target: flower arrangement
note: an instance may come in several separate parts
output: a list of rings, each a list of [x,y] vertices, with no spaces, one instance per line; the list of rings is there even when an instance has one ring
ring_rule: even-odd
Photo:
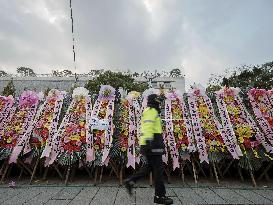
[[[140,117],[141,115],[140,110],[140,106],[138,100],[140,96],[140,92],[132,91],[127,96],[123,96],[120,101],[118,112],[118,116],[116,122],[116,130],[115,132],[117,136],[117,140],[113,144],[113,153],[115,153],[114,157],[121,157],[118,163],[120,163],[122,167],[126,164],[127,167],[131,166],[131,167],[135,168],[135,164],[140,162],[140,154],[139,152],[140,148],[138,142],[138,137],[140,134]],[[115,151],[116,147],[116,144],[118,144],[118,151]]]
[[[70,120],[68,124],[66,125],[62,140],[61,142],[62,152],[66,152],[66,153],[70,154],[74,152],[81,152],[86,143],[86,133],[87,129],[85,125],[86,123],[86,100],[84,96],[80,96],[75,99],[75,104],[74,109],[71,109],[69,115],[70,113]]]
[[[15,110],[13,106],[14,104],[14,98],[11,96],[5,97],[7,96],[0,96],[0,131],[2,130],[5,125],[6,122],[9,121],[10,117],[13,115]]]
[[[114,103],[115,97],[115,89],[108,85],[102,85],[99,94],[98,98],[95,103],[94,108],[92,112],[91,118],[96,119],[98,122],[103,120],[107,125],[107,129],[101,128],[93,128],[91,125],[91,145],[90,156],[87,161],[94,161],[94,165],[107,165],[109,160],[109,154],[112,143],[112,137],[114,129],[113,120]]]
[[[196,141],[199,152],[199,155],[201,162],[210,160],[211,161],[219,162],[227,151],[227,146],[226,148],[225,142],[228,141],[227,137],[223,134],[221,125],[214,114],[214,110],[212,104],[210,100],[203,89],[197,87],[192,89],[189,96],[189,105],[192,118],[193,122],[193,127]],[[232,153],[230,149],[228,149],[229,152]]]
[[[223,102],[224,107],[219,112],[227,112],[228,117],[226,118],[229,120],[233,130],[243,154],[247,158],[251,158],[253,157],[258,159],[262,156],[271,157],[266,153],[267,151],[272,152],[272,147],[268,145],[263,135],[250,115],[246,110],[239,96],[240,88],[232,88],[224,87],[223,89],[217,92],[218,100]]]
[[[5,97],[7,96],[0,96],[0,112],[1,114],[4,110],[5,111],[6,108],[8,104],[13,104],[14,102],[14,98],[11,96]]]
[[[245,152],[247,148],[248,149],[252,149],[254,153],[255,151],[255,156],[257,156],[257,151],[261,145],[254,136],[255,132],[255,131],[251,126],[246,120],[243,114],[243,111],[239,105],[238,101],[235,98],[235,94],[236,94],[233,89],[231,89],[225,88],[224,93],[225,94],[224,101],[226,104],[230,120],[234,127],[235,133],[238,139],[238,141],[241,147]]]
[[[186,113],[186,109],[182,95],[177,91],[170,91],[165,94],[165,122],[163,128],[165,139],[165,144],[168,145],[169,150],[173,165],[173,169],[179,168],[179,163],[181,159],[184,160],[190,160],[190,156],[189,153],[194,152],[195,148],[194,141],[192,133],[192,128],[190,122]],[[165,159],[165,156],[162,157]]]
[[[127,155],[128,144],[129,130],[129,113],[130,105],[128,100],[127,99],[123,99],[121,100],[120,111],[120,123],[119,121],[120,129],[119,137],[120,147],[120,151],[123,153],[121,154]]]
[[[88,131],[89,123],[89,117],[91,113],[91,100],[88,94],[88,90],[82,87],[77,87],[79,88],[75,88],[72,95],[73,99],[59,128],[54,137],[54,141],[52,147],[50,151],[50,155],[43,153],[42,156],[48,157],[48,164],[52,164],[56,160],[62,165],[70,165],[76,162],[85,158],[86,152]]]
[[[64,96],[64,93],[61,92],[55,89],[51,89],[53,90],[50,90],[47,97],[43,108],[39,116],[38,117],[37,122],[35,122],[35,126],[32,131],[32,134],[30,138],[30,144],[32,149],[43,149],[48,142],[48,139],[53,137],[57,129],[58,116],[59,116],[61,109]]]
[[[271,95],[271,91],[267,91],[263,89],[256,89],[252,88],[254,89],[249,90],[248,94],[249,100],[250,98],[251,105],[257,120],[266,137],[270,142],[273,147],[273,104],[271,104],[270,99]]]
[[[190,123],[189,121],[188,123],[187,115],[184,102],[181,94],[177,93],[177,91],[175,92],[173,91],[166,94],[167,99],[171,99],[171,112],[172,116],[173,130],[176,143],[176,147],[178,150],[181,156],[183,156],[186,154],[195,150],[194,148],[192,149],[193,144],[192,133],[192,129]],[[191,147],[189,147],[190,143],[191,142],[192,142]]]
[[[221,153],[225,153],[226,151],[224,142],[219,129],[218,129],[214,120],[210,113],[211,111],[201,95],[197,95],[197,109],[202,127],[203,134],[207,148],[208,151],[212,153],[216,152]]]
[[[10,157],[9,163],[14,163],[17,161],[18,157],[23,150],[23,154],[28,154],[28,158],[29,162],[35,157],[40,157],[41,153],[44,149],[48,150],[49,146],[47,145],[52,144],[53,136],[57,130],[57,124],[63,101],[63,93],[57,90],[53,89],[49,93],[44,103],[40,106],[38,111],[34,119],[30,125],[29,125],[27,130],[24,134],[20,139],[14,148]],[[43,94],[40,94],[40,98],[43,98]]]
[[[97,130],[97,129],[93,131],[94,137],[94,142],[93,146],[96,151],[97,152],[99,152],[103,150],[104,149],[105,137],[104,139],[105,131],[106,130]],[[109,102],[106,98],[105,100],[102,101],[100,111],[99,109],[98,115],[98,119],[105,119],[108,106]],[[101,153],[97,153],[98,154],[96,155],[101,155]]]
[[[0,144],[1,154],[0,158],[2,159],[8,157],[10,154],[12,150],[16,145],[17,143],[22,137],[27,130],[27,129],[34,117],[36,112],[39,101],[39,98],[36,92],[30,91],[24,91],[21,95],[19,99],[19,105],[15,113],[11,118],[9,123],[3,129],[0,134]]]

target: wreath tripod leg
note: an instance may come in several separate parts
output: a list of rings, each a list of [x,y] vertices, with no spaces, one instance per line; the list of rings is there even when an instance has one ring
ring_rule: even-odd
[[[104,165],[103,167],[102,165],[101,170],[99,182],[101,185],[103,173],[104,169]]]
[[[40,157],[38,157],[35,163],[31,176],[29,183],[30,184],[31,184],[36,172],[39,162]]]
[[[94,181],[94,185],[97,185],[97,180],[98,172],[98,168],[99,170],[98,165],[95,169],[95,176]]]
[[[71,166],[70,164],[67,170],[65,182],[65,186],[67,186],[68,181],[70,173],[71,167]]]
[[[3,183],[4,180],[8,170],[10,168],[10,164],[8,163],[8,159],[6,159],[3,165],[4,167],[4,171],[2,175],[0,183]]]
[[[214,160],[212,163],[213,163],[213,168],[216,179],[218,186],[220,185],[220,180],[219,182],[218,174],[216,168]]]
[[[119,177],[119,185],[122,186],[123,182],[123,171],[124,167],[122,166],[120,170]]]
[[[149,174],[149,185],[152,186],[153,184],[153,175],[151,171]]]

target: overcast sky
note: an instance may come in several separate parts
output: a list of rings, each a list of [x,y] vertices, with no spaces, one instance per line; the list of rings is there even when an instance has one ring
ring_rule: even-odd
[[[222,74],[226,68],[233,67],[244,64],[258,64],[273,60],[273,0],[124,0],[73,0],[74,23],[78,72],[87,72],[91,69],[109,68],[122,69],[130,68],[131,70],[140,71],[156,69],[160,70],[183,67],[186,77],[187,87],[194,82],[206,84],[211,73]],[[69,0],[0,0],[0,69],[10,72],[15,72],[18,66],[25,66],[33,68],[36,73],[50,73],[52,69],[60,69],[69,68],[73,70],[72,42]]]

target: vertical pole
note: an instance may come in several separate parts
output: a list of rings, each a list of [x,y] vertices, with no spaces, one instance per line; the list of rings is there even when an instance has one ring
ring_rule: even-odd
[[[31,177],[29,184],[31,184],[36,172],[38,164],[39,164],[39,161],[40,157],[38,156],[37,160],[36,160],[34,168],[32,172]]]
[[[215,166],[215,162],[213,160],[213,168],[216,179],[218,186],[220,185],[220,184],[217,171]]]
[[[67,186],[68,181],[70,173],[71,165],[68,166],[70,167],[68,167],[65,181],[65,186]]]
[[[193,159],[191,160],[192,164],[193,172],[194,176],[195,184],[197,184],[197,180],[196,169],[195,164]]]

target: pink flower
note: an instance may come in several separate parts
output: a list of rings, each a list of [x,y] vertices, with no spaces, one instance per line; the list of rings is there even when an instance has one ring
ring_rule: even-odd
[[[77,146],[81,146],[82,142],[81,141],[77,141],[76,144]]]

